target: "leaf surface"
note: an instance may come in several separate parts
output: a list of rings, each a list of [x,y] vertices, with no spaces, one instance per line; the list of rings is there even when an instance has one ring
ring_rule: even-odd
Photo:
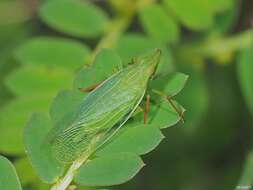
[[[122,154],[117,154],[100,157],[94,159],[81,167],[79,171],[75,177],[75,182],[82,185],[89,186],[108,186],[121,184],[126,182],[135,176],[140,170],[144,165],[140,157],[136,156],[135,154],[127,153],[120,153]]]
[[[137,123],[132,124],[128,124],[124,125],[124,126],[118,134],[117,134],[96,153],[96,155],[100,156],[109,155],[114,153],[131,152],[136,154],[141,155],[145,154],[151,151],[157,146],[158,146],[161,141],[164,137],[160,131],[156,126],[140,124],[139,123]]]
[[[52,183],[56,181],[59,176],[61,176],[64,170],[63,166],[58,163],[53,157],[50,146],[49,142],[46,141],[48,133],[51,128],[52,123],[51,125],[49,118],[46,116],[42,114],[33,114],[33,115],[29,121],[27,126],[25,129],[24,136],[25,146],[27,154],[32,164],[32,165],[39,176],[44,182],[48,183]]]
[[[94,62],[91,67],[87,67],[81,70],[77,75],[75,79],[74,85],[77,89],[90,87],[91,86],[100,84],[102,82],[113,74],[120,70],[122,67],[122,65],[120,57],[112,50],[106,49],[102,49],[95,58]]]
[[[168,11],[172,12],[184,25],[191,29],[196,30],[204,30],[208,29],[213,25],[214,21],[213,9],[210,5],[208,0],[186,0],[188,1],[182,0],[164,0],[164,4],[168,9]]]
[[[54,37],[37,37],[31,39],[27,41],[20,47],[16,51],[16,56],[19,61],[24,64],[38,65],[42,65],[47,66],[52,68],[53,66],[66,68],[69,70],[75,70],[83,65],[89,53],[89,48],[85,45],[77,41],[64,38]]]
[[[166,13],[164,9],[160,6],[156,4],[152,4],[154,5],[147,6],[141,10],[140,15],[140,19],[143,26],[146,32],[153,38],[158,42],[161,44],[164,44],[177,41],[179,37],[179,28],[175,20]]]
[[[0,155],[0,189],[3,190],[21,190],[22,188],[20,183],[16,172],[14,167],[10,161],[4,157]]]
[[[43,21],[47,23],[51,27],[57,30],[65,33],[71,35],[78,37],[95,37],[103,33],[105,29],[107,21],[107,17],[105,13],[99,8],[93,4],[81,1],[73,0],[52,0],[47,2],[40,8],[40,15]]]

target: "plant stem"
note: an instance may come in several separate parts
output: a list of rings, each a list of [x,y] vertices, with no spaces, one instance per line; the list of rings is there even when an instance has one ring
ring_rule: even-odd
[[[51,190],[64,190],[68,188],[73,179],[76,172],[81,166],[83,164],[87,161],[89,156],[91,155],[89,154],[88,154],[80,160],[78,160],[74,161],[68,170],[63,178],[59,180],[56,184],[52,186]]]
[[[253,30],[251,29],[250,29],[235,35],[229,37],[223,38],[222,37],[214,39],[198,42],[200,43],[194,43],[190,42],[186,44],[184,44],[178,47],[177,50],[178,57],[182,56],[187,55],[198,57],[205,58],[215,57],[221,55],[234,52],[250,46],[253,44],[253,37],[252,39],[253,34]]]

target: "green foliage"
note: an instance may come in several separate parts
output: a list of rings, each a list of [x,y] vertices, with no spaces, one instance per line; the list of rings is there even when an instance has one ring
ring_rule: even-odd
[[[83,44],[79,42],[72,40],[64,38],[54,37],[37,37],[28,41],[21,46],[16,52],[16,56],[19,61],[24,64],[37,65],[44,65],[52,67],[52,66],[59,67],[63,67],[69,70],[73,70],[83,65],[83,63],[89,52],[89,48]]]
[[[34,168],[42,180],[47,183],[52,183],[56,181],[59,175],[60,176],[63,172],[63,168],[52,156],[51,150],[49,142],[45,142],[47,141],[47,136],[52,124],[50,122],[49,118],[41,114],[33,114],[33,115],[29,121],[24,133],[26,135],[24,136],[25,142],[25,146],[27,154]]]
[[[149,120],[150,124],[151,124],[160,128],[160,129],[164,129],[165,128],[170,127],[176,124],[182,119],[180,115],[179,114],[171,104],[165,100],[163,100],[160,104],[152,106],[151,105],[150,114],[150,118]],[[184,110],[185,112],[184,108],[174,101],[173,101],[177,108],[178,108],[181,112],[183,116]]]
[[[57,91],[57,88],[63,88],[67,87],[71,85],[72,78],[72,74],[70,71],[63,69],[56,67],[58,68],[52,68],[40,66],[32,67],[34,66],[25,66],[15,70],[12,74],[10,74],[6,80],[6,84],[12,92],[18,96],[26,98],[34,96],[38,97],[42,96],[46,96],[50,97],[54,96]],[[50,75],[48,75],[48,72],[50,72]],[[43,92],[43,95],[40,93]],[[64,80],[61,79],[66,79]]]
[[[77,88],[83,88],[91,86],[95,84],[97,84],[103,81],[110,76],[113,72],[117,72],[118,70],[122,68],[121,58],[113,51],[112,50],[104,49],[98,55],[95,59],[93,64],[92,67],[87,67],[82,69],[77,75],[75,79],[74,86]]]
[[[252,114],[253,112],[253,100],[252,98],[253,94],[253,90],[252,85],[253,77],[252,73],[253,67],[252,63],[253,57],[253,49],[251,46],[250,48],[244,49],[240,54],[238,61],[237,67],[238,77],[241,87],[244,97],[249,108],[251,112]]]
[[[41,7],[40,11],[40,15],[43,21],[53,28],[67,34],[79,37],[94,37],[99,35],[103,33],[105,29],[106,25],[107,18],[104,12],[97,7],[89,3],[85,2],[78,1],[72,0],[51,0],[46,3]]]
[[[191,0],[187,1],[181,0],[163,0],[164,3],[167,8],[168,11],[171,11],[180,22],[187,27],[194,30],[205,30],[209,29],[214,26],[215,20],[215,13],[229,9],[230,9],[233,4],[233,1],[229,0],[220,0],[222,1],[217,0],[213,1],[214,0]]]
[[[100,156],[108,155],[112,154],[128,152],[134,153],[140,155],[146,154],[154,149],[161,141],[164,137],[158,128],[154,125],[150,125],[138,124],[134,122],[133,124],[126,124],[126,126],[108,142],[107,143],[106,145],[102,147],[97,151],[95,155]]]
[[[22,189],[17,175],[14,167],[11,162],[4,157],[2,156],[0,156],[0,189],[3,190],[20,190]]]
[[[221,155],[222,151],[227,153],[230,145],[238,140],[238,134],[248,133],[247,129],[235,132],[236,125],[243,123],[246,129],[252,118],[245,118],[246,115],[235,91],[231,88],[231,94],[226,93],[227,85],[235,83],[233,76],[224,74],[220,81],[222,87],[213,89],[220,94],[218,102],[212,92],[213,73],[226,72],[232,67],[228,65],[223,67],[212,64],[232,63],[237,50],[241,50],[236,67],[240,87],[248,107],[253,113],[252,70],[252,28],[245,32],[234,28],[238,25],[239,12],[245,12],[236,0],[171,0],[155,1],[143,0],[131,1],[127,0],[93,1],[67,0],[42,0],[38,10],[39,17],[34,17],[32,5],[24,9],[22,3],[22,11],[13,16],[13,11],[8,16],[8,4],[17,10],[20,4],[6,0],[0,6],[0,18],[10,18],[12,23],[8,24],[8,19],[0,19],[0,88],[0,152],[13,158],[24,189],[45,190],[63,178],[67,171],[68,165],[58,163],[52,155],[48,134],[51,127],[67,125],[72,119],[75,112],[90,90],[121,69],[126,67],[134,57],[155,48],[162,48],[162,56],[155,76],[148,86],[147,94],[151,95],[151,101],[147,124],[143,124],[145,101],[141,103],[134,115],[121,130],[94,153],[86,164],[82,165],[74,179],[77,189],[91,190],[95,186],[109,186],[123,183],[135,176],[144,165],[140,157],[148,153],[158,146],[164,137],[161,131],[169,136],[169,141],[164,140],[164,145],[161,149],[163,156],[152,156],[151,175],[147,167],[147,185],[152,189],[202,189],[208,185],[212,189],[227,189],[228,178],[236,173],[229,169],[229,176],[226,168],[234,168],[224,163],[223,171],[211,168],[216,158],[232,158],[231,154]],[[246,185],[252,182],[250,170],[252,162],[250,154],[240,185]],[[187,127],[164,129],[175,125],[182,120],[180,114],[185,112],[184,106],[187,110],[185,117]],[[217,188],[208,183],[210,176],[225,188]],[[234,115],[230,122],[220,126],[220,118]],[[121,189],[135,189],[130,182]],[[174,105],[169,104],[164,95],[169,96]],[[203,155],[194,157],[196,151],[203,151]],[[163,96],[159,96],[154,90],[162,92]],[[21,26],[24,20],[33,19]],[[206,114],[215,109],[214,115]],[[229,103],[232,96],[238,98]],[[0,174],[0,187],[2,178],[5,175]],[[237,159],[235,167],[241,164]],[[212,119],[206,121],[204,116]],[[33,36],[24,40],[27,35]],[[228,109],[218,109],[223,106]],[[20,184],[14,182],[8,185]],[[201,168],[199,172],[196,168]]]
[[[159,64],[157,69],[157,73],[167,73],[172,72],[174,67],[173,64],[173,59],[171,53],[169,49],[162,46],[153,40],[148,37],[147,36],[136,33],[128,33],[119,38],[117,45],[115,49],[116,51],[120,56],[124,65],[125,65],[131,62],[132,58],[143,53],[155,48],[159,48],[158,47],[162,50],[162,54],[160,60],[160,64]]]
[[[82,185],[89,186],[109,186],[114,185],[121,184],[129,180],[135,175],[137,174],[140,169],[144,166],[144,164],[140,158],[134,154],[126,153],[121,153],[119,154],[111,154],[102,158],[96,158],[81,167],[75,178],[76,182]]]
[[[209,4],[209,0],[191,0],[187,1],[181,0],[164,0],[165,5],[167,6],[168,10],[172,11],[173,15],[174,13],[178,19],[186,26],[192,29],[197,30],[201,30],[210,28],[213,25],[214,21],[213,12],[212,8]]]
[[[165,93],[169,96],[172,97],[178,94],[184,87],[189,76],[182,73],[176,73],[171,75],[163,76],[161,77],[157,80],[152,81],[151,86],[151,88],[158,90],[160,90]]]
[[[177,23],[170,17],[166,13],[161,6],[157,5],[152,5],[144,8],[140,13],[140,19],[146,32],[161,44],[167,43],[170,42],[174,42],[178,40],[179,36],[179,29]]]

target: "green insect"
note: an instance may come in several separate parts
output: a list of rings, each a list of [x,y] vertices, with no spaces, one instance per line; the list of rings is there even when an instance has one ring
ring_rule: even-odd
[[[58,160],[62,162],[69,163],[83,156],[83,155],[93,151],[102,145],[116,133],[132,115],[142,100],[145,94],[149,80],[154,74],[159,62],[161,51],[157,49],[146,55],[138,57],[134,60],[134,64],[130,65],[114,74],[89,93],[74,113],[66,116],[67,123],[62,121],[58,126],[54,127],[50,133],[50,140],[53,152]]]

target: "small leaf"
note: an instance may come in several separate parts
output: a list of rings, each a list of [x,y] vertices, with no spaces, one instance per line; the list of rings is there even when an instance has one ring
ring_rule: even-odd
[[[173,73],[175,74],[163,76],[155,80],[151,81],[151,88],[154,89],[160,90],[164,93],[165,93],[170,97],[172,97],[178,94],[184,87],[189,76],[182,73]]]
[[[23,142],[23,130],[26,125],[27,121],[34,111],[45,112],[47,111],[50,104],[51,98],[46,96],[44,97],[36,97],[17,99],[13,100],[0,111],[0,131],[1,129],[0,138],[0,151],[9,154],[13,155],[14,154],[22,154],[24,153]]]
[[[158,127],[162,129],[169,127],[170,127],[176,124],[180,121],[181,117],[170,103],[166,101],[162,101],[160,105],[152,105],[151,107],[150,114],[149,112],[150,117],[148,122],[150,125]],[[176,102],[172,100],[178,109],[182,114],[183,116],[184,111],[185,111],[183,107],[181,106]]]
[[[144,28],[146,32],[158,42],[161,44],[164,44],[177,41],[179,37],[179,29],[177,23],[164,11],[162,7],[157,4],[152,5],[144,7],[140,13],[140,19]]]
[[[96,57],[92,66],[82,69],[78,74],[75,80],[74,85],[76,88],[85,88],[102,82],[107,78],[111,76],[114,73],[121,69],[122,65],[120,57],[113,51],[108,49],[103,49]]]
[[[14,167],[10,161],[4,157],[0,155],[0,189],[3,190],[21,190],[22,188],[17,175]]]
[[[89,186],[108,186],[121,184],[128,181],[136,175],[144,165],[140,157],[136,156],[135,154],[127,153],[118,154],[100,157],[93,160],[82,166],[79,171],[75,177],[75,182],[82,185]]]
[[[78,93],[77,91],[69,91],[65,90],[67,91],[62,91],[58,93],[58,94],[54,99],[50,109],[50,115],[52,120],[55,124],[63,118],[67,113],[72,112],[74,111],[84,98],[86,96],[82,93]]]
[[[240,83],[241,89],[247,104],[249,109],[250,109],[251,113],[253,113],[253,98],[252,100],[253,94],[253,87],[252,89],[253,77],[252,73],[253,69],[253,63],[252,65],[253,56],[253,45],[251,48],[245,49],[241,52],[238,60],[237,67],[238,78]]]
[[[125,65],[131,62],[132,58],[137,56],[143,53],[144,52],[146,52],[155,48],[154,45],[153,41],[147,37],[140,34],[138,34],[132,33],[134,34],[127,34],[121,37],[118,42],[117,45],[116,50],[122,59],[123,60],[123,64]]]
[[[164,0],[164,2],[169,11],[174,13],[176,16],[182,23],[183,24],[191,29],[196,30],[203,30],[208,29],[213,25],[214,21],[214,19],[213,10],[208,1],[209,0],[186,0],[188,1],[182,0]]]
[[[89,48],[83,44],[73,40],[61,38],[47,37],[39,37],[26,41],[21,47],[17,49],[16,54],[17,59],[23,64],[42,65],[48,66],[52,69],[52,66],[63,67],[72,70],[74,70],[80,67],[85,63],[85,59],[89,53]]]
[[[103,11],[96,6],[86,2],[82,2],[77,0],[52,0],[45,3],[40,10],[40,15],[43,21],[47,23],[51,27],[62,32],[78,37],[94,37],[99,35],[104,32],[107,21],[107,17]]]
[[[145,154],[153,150],[161,141],[164,137],[158,128],[155,126],[140,124],[135,124],[133,127],[131,124],[124,126],[124,128],[117,134],[107,143],[97,151],[95,155],[102,156],[114,153],[131,152],[135,153],[139,155]]]
[[[15,70],[14,72],[7,77],[5,82],[8,88],[14,93],[19,96],[33,97],[36,96],[49,96],[53,97],[57,92],[60,89],[66,88],[71,86],[73,74],[69,71],[66,69],[58,68],[49,68],[41,66],[34,67],[30,66],[26,66]]]
[[[32,164],[32,165],[39,176],[44,182],[48,183],[52,183],[56,181],[58,177],[62,174],[64,170],[63,166],[58,163],[52,156],[52,155],[49,143],[45,140],[48,133],[50,129],[52,124],[50,123],[49,118],[42,114],[34,114],[31,118],[28,123],[28,125],[25,130],[24,137],[26,151],[29,158]]]

